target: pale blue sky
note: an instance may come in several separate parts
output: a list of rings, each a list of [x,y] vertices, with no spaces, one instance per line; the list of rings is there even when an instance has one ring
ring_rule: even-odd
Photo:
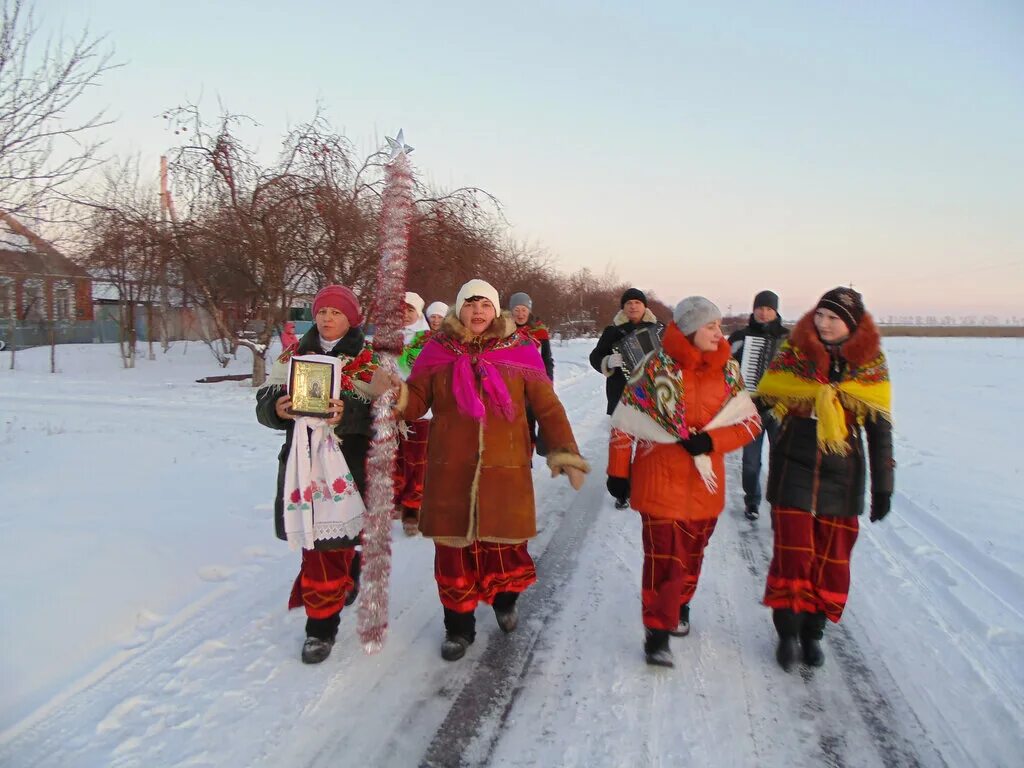
[[[269,150],[287,125],[308,118],[319,99],[332,121],[363,149],[404,126],[418,174],[443,185],[479,184],[500,198],[517,237],[543,244],[567,272],[585,264],[657,292],[669,302],[696,292],[735,309],[745,308],[756,291],[770,286],[781,294],[784,315],[797,317],[827,288],[854,281],[875,314],[980,312],[1024,316],[1024,2],[775,2],[551,3],[147,2],[139,0],[40,0],[38,10],[48,24],[107,33],[124,65],[88,98],[119,119],[110,132],[111,150],[155,160],[176,139],[156,115],[168,107],[198,99],[213,117],[218,100],[262,123],[255,136]]]

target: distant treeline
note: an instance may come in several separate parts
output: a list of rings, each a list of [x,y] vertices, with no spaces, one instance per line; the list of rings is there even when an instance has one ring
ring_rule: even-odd
[[[926,337],[990,337],[995,338],[1018,337],[1024,337],[1024,326],[930,326],[908,325],[880,325],[879,328],[883,336]]]

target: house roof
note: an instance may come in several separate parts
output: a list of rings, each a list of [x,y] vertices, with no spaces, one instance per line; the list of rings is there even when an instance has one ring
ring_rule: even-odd
[[[50,243],[37,235],[10,214],[0,214],[0,272],[11,274],[22,274],[40,276],[87,278],[91,277],[87,271],[62,254]]]

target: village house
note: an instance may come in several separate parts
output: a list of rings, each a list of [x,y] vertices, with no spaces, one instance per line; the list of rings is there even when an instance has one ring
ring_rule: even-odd
[[[92,278],[86,270],[76,264],[10,214],[0,214],[0,340],[21,347],[50,343],[51,334],[57,343],[93,341]]]

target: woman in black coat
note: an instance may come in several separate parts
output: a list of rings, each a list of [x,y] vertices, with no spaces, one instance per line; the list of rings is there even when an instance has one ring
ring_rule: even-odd
[[[805,663],[819,667],[825,659],[820,644],[826,620],[840,621],[850,587],[850,557],[859,531],[858,518],[863,513],[867,464],[871,469],[870,521],[876,522],[888,515],[894,480],[891,421],[891,392],[887,366],[878,331],[859,294],[848,287],[830,290],[797,324],[760,381],[757,393],[781,419],[780,433],[771,451],[766,495],[773,508],[774,552],[767,578],[764,603],[773,609],[773,619],[778,633],[777,662],[787,670],[801,653]],[[867,436],[867,454],[861,436]]]
[[[293,355],[320,354],[335,357],[342,361],[342,370],[355,389],[342,399],[331,399],[331,414],[327,420],[340,440],[342,454],[358,490],[365,498],[366,466],[372,423],[370,408],[371,389],[369,383],[376,365],[361,328],[362,316],[358,300],[347,287],[332,285],[321,290],[313,301],[315,324],[297,344],[285,350],[275,363],[267,381],[257,394],[256,415],[262,425],[285,432],[285,442],[278,456],[279,464],[275,505],[275,528],[278,538],[286,540],[284,501],[286,466],[293,442],[295,422],[287,387],[289,360]],[[312,549],[303,548],[300,571],[293,586],[288,608],[304,607],[307,616],[306,637],[301,656],[304,663],[320,663],[330,655],[339,626],[341,610],[355,599],[360,565],[356,538],[317,539]]]

